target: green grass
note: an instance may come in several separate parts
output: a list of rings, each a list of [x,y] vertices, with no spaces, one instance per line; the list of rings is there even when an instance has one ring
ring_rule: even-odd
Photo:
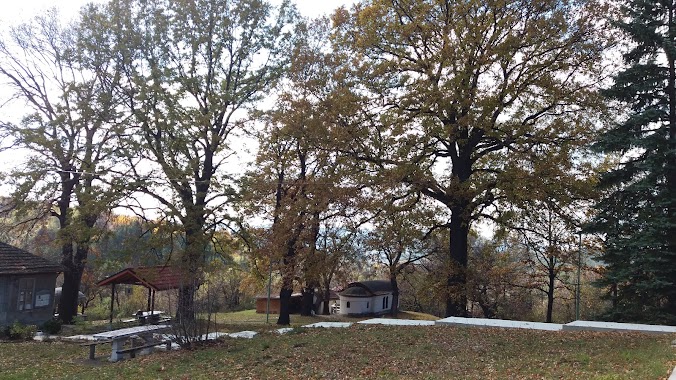
[[[255,310],[246,310],[244,311],[212,314],[211,318],[216,324],[216,330],[226,332],[246,330],[266,331],[273,330],[280,328],[276,323],[278,316],[277,314],[271,314],[266,318],[266,313],[256,313]],[[291,316],[291,327],[298,327],[309,324],[320,322],[357,322],[363,320],[373,318],[371,317],[365,317],[359,318],[336,315],[331,315],[303,316],[295,314]],[[403,311],[397,314],[397,319],[435,320],[439,318],[428,314]],[[390,318],[388,315],[384,317]]]
[[[34,342],[0,343],[0,379],[158,379],[238,379],[294,378],[301,379],[323,378],[330,379],[556,379],[666,379],[676,362],[675,350],[669,345],[675,337],[671,335],[652,335],[635,333],[557,332],[440,326],[431,327],[354,325],[347,329],[316,329],[298,328],[295,333],[281,336],[270,330],[278,327],[273,323],[265,324],[265,315],[248,312],[217,315],[217,322],[224,331],[234,331],[243,328],[262,332],[252,340],[225,339],[198,349],[162,352],[109,364],[103,356],[109,353],[109,346],[100,346],[100,359],[93,363],[86,360],[88,348],[65,342],[40,343]],[[291,317],[293,325],[320,320],[325,317]]]

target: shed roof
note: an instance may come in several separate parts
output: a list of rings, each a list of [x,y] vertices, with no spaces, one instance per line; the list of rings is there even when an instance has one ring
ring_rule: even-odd
[[[19,274],[59,273],[63,271],[63,266],[46,259],[0,241],[0,275]]]
[[[342,292],[338,293],[343,296],[360,297],[372,297],[370,296],[385,294],[393,292],[393,289],[390,281],[382,280],[370,280],[372,281],[351,282]]]
[[[116,284],[123,284],[140,285],[158,291],[180,288],[184,278],[182,271],[177,268],[169,266],[149,266],[144,267],[127,268],[108,277],[98,282],[97,286],[102,286]]]

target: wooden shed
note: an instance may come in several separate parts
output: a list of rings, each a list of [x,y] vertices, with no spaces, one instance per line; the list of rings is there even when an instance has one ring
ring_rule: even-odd
[[[54,317],[54,298],[56,279],[59,273],[63,272],[63,267],[60,265],[16,247],[0,242],[0,326],[7,326],[16,322],[27,324],[40,325]]]
[[[295,293],[291,295],[290,306],[290,314],[300,313],[302,305],[302,293]],[[268,298],[266,294],[265,296],[256,296],[256,313],[266,313]],[[270,295],[270,314],[279,314],[280,310],[280,299],[279,295]]]

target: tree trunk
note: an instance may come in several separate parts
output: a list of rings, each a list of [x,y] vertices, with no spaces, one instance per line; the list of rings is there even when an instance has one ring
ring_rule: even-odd
[[[330,315],[330,304],[329,306],[330,300],[330,287],[327,283],[323,290],[323,301],[322,314],[325,315]]]
[[[79,175],[72,178],[70,172],[65,170],[58,175],[60,175],[62,188],[57,204],[58,210],[58,214],[54,214],[57,218],[59,222],[59,237],[61,239],[61,263],[64,268],[64,282],[62,286],[62,292],[59,304],[59,319],[66,324],[71,324],[74,318],[77,314],[77,304],[82,271],[78,271],[78,267],[74,259],[74,255],[73,240],[71,236],[72,231],[66,231],[71,225],[71,200]],[[66,169],[73,170],[72,166]]]
[[[280,310],[277,325],[290,325],[290,301],[293,291],[294,269],[294,261],[296,237],[294,236],[287,244],[287,251],[283,261],[282,286],[280,290]]]
[[[496,307],[490,303],[490,300],[487,293],[488,289],[484,286],[478,286],[476,300],[478,304],[482,311],[484,318],[488,318],[490,319],[495,318],[496,314]]]
[[[190,280],[186,283],[181,284],[178,294],[177,312],[176,315],[177,322],[185,326],[192,324],[195,320],[195,308],[194,308],[196,288]]]
[[[393,292],[393,294],[390,313],[392,317],[396,317],[398,312],[399,298],[399,291],[398,284],[396,276],[396,273],[391,272],[390,275],[390,282]]]
[[[465,204],[451,208],[450,239],[450,250],[449,254],[450,264],[449,272],[447,276],[446,313],[446,317],[455,316],[463,317],[467,316],[466,271],[468,260],[468,247],[469,223],[463,219],[463,215],[467,210],[468,205]]]
[[[64,282],[62,286],[62,291],[60,301],[58,306],[59,318],[64,324],[70,324],[73,322],[73,318],[77,315],[77,307],[79,291],[80,281],[82,273],[75,264],[73,258],[73,244],[69,242],[62,245],[62,264],[64,268]]]
[[[495,312],[492,307],[492,306],[488,304],[482,299],[478,300],[479,307],[480,307],[484,316],[484,318],[486,318],[490,319],[495,318]]]
[[[200,282],[201,265],[204,259],[205,243],[205,237],[203,231],[203,223],[200,217],[191,217],[189,214],[185,219],[190,222],[184,222],[186,237],[185,246],[185,250],[181,259],[181,271],[182,279],[178,294],[177,311],[176,315],[177,321],[187,326],[195,322],[196,318],[195,301],[196,292]]]
[[[301,315],[306,316],[312,316],[312,312],[314,309],[314,302],[315,290],[314,285],[310,284],[307,286],[302,288],[302,302]]]
[[[311,228],[311,234],[308,243],[310,250],[305,260],[304,274],[306,285],[302,290],[302,302],[301,315],[306,316],[311,316],[313,311],[315,308],[314,300],[315,290],[318,286],[317,261],[317,243],[319,239],[320,229],[320,214],[317,210],[312,213]]]
[[[547,303],[546,322],[551,324],[553,315],[554,296],[555,286],[555,277],[556,277],[553,266],[549,268],[548,278],[547,299]],[[550,265],[554,265],[553,264],[550,258]]]
[[[280,311],[277,323],[279,325],[290,325],[290,301],[293,290],[293,286],[295,267],[294,259],[296,253],[295,246],[299,235],[302,230],[302,225],[297,228],[296,232],[287,243],[287,246],[285,256],[283,260],[282,279],[282,286],[280,290]]]
[[[176,316],[177,321],[185,328],[191,327],[196,320],[195,297],[199,281],[197,277],[197,259],[192,251],[193,247],[189,247],[186,238],[186,251],[182,259],[180,268],[182,276],[178,293],[177,309]]]
[[[73,322],[73,318],[77,316],[78,310],[79,293],[80,289],[81,281],[84,270],[89,248],[88,244],[84,243],[78,244],[74,255],[72,243],[65,243],[62,248],[62,258],[61,265],[65,268],[64,275],[64,282],[62,286],[62,293],[58,307],[59,313],[59,319],[64,323],[69,324]]]
[[[283,287],[280,291],[280,309],[279,316],[277,322],[278,325],[290,325],[290,301],[293,290],[288,288]]]

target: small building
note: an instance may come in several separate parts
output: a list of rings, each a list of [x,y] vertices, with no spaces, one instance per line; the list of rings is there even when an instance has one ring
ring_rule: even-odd
[[[380,280],[356,282],[348,284],[344,290],[338,293],[340,301],[340,305],[338,314],[352,316],[377,315],[387,314],[392,310],[393,290],[390,281]]]
[[[40,325],[53,318],[54,308],[54,298],[56,280],[59,273],[63,272],[63,267],[46,259],[7,244],[0,242],[0,326],[6,326],[18,322],[24,324]]]
[[[302,293],[294,293],[291,295],[289,313],[294,314],[300,313],[302,306]],[[256,313],[266,313],[267,309],[268,299],[267,295],[262,296],[256,296]],[[270,295],[270,301],[269,312],[272,314],[279,314],[280,310],[280,298],[278,294],[276,295]]]

